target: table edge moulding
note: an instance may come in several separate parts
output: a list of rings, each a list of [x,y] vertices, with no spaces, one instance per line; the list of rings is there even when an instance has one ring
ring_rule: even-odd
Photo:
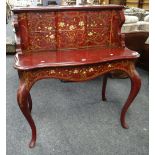
[[[124,71],[129,77],[131,81],[131,89],[128,97],[122,108],[120,118],[121,124],[123,128],[129,128],[125,120],[126,113],[130,105],[137,95],[141,86],[141,80],[135,68],[135,62],[140,55],[135,51],[130,50],[125,47],[124,41],[124,37],[121,33],[121,27],[125,20],[123,11],[124,7],[116,5],[106,5],[104,6],[78,6],[74,7],[70,6],[44,7],[27,7],[25,8],[19,7],[12,10],[14,14],[14,21],[16,44],[16,51],[14,67],[17,69],[19,77],[19,86],[17,92],[17,100],[21,111],[30,125],[32,132],[32,137],[29,146],[31,148],[35,146],[36,140],[36,127],[31,114],[32,106],[32,101],[30,91],[34,83],[39,80],[47,78],[54,78],[62,80],[78,82],[93,79],[100,76],[103,76],[102,92],[102,100],[105,101],[106,99],[105,93],[108,74],[112,71],[118,71],[116,70]]]

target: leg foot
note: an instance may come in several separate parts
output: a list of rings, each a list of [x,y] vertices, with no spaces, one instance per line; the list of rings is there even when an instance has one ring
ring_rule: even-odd
[[[27,92],[26,87],[24,83],[23,83],[19,85],[19,88],[17,92],[17,99],[20,109],[28,122],[31,128],[32,132],[32,136],[29,146],[31,148],[35,146],[36,138],[36,127],[30,113],[30,110],[32,106],[31,107],[31,103],[32,102],[28,102],[28,100],[30,101],[30,95],[28,91]]]
[[[128,128],[128,126],[125,120],[126,113],[133,100],[134,100],[138,93],[140,89],[141,85],[141,81],[139,75],[135,69],[129,74],[129,75],[131,82],[131,88],[130,93],[127,100],[124,105],[122,109],[121,116],[120,118],[122,127],[126,129]]]
[[[36,143],[36,141],[32,139],[29,144],[29,148],[34,148]]]

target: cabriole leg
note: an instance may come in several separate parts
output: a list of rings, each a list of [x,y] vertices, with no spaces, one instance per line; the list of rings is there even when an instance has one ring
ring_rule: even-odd
[[[28,106],[31,114],[32,108],[32,101],[30,93],[28,93],[28,99],[27,97],[28,102]]]
[[[32,132],[32,138],[29,144],[29,147],[32,148],[35,146],[36,138],[36,127],[32,118],[31,115],[30,110],[31,112],[32,104],[31,97],[28,90],[26,88],[26,84],[24,82],[20,82],[18,91],[17,92],[17,98],[18,104],[22,112],[29,124],[31,128]]]
[[[105,101],[106,101],[106,94],[105,96],[107,82],[108,74],[105,74],[103,78],[102,91],[102,100]]]
[[[133,69],[132,67],[132,72],[131,70],[129,74],[128,72],[131,82],[131,88],[130,93],[127,100],[124,105],[122,109],[121,116],[120,118],[122,127],[127,129],[128,127],[128,126],[125,120],[126,113],[133,100],[134,100],[138,93],[140,89],[141,85],[141,80],[138,73],[135,69],[135,68]]]

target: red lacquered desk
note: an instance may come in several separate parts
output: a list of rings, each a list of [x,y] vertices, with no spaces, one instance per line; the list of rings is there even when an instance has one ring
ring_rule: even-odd
[[[32,138],[29,145],[31,147],[35,147],[36,137],[36,128],[31,115],[32,106],[32,102],[30,94],[30,89],[37,80],[48,78],[55,78],[70,81],[86,81],[95,78],[104,74],[102,92],[102,99],[106,101],[105,93],[107,78],[107,74],[112,71],[119,70],[126,72],[131,80],[131,90],[127,100],[122,108],[121,117],[121,123],[124,128],[128,128],[128,127],[125,121],[125,115],[129,107],[139,91],[141,84],[140,78],[135,68],[134,62],[140,55],[136,52],[125,48],[123,36],[120,34],[121,27],[124,22],[123,6],[111,5],[107,6],[98,6],[54,7],[17,8],[13,9],[15,19],[14,24],[16,31],[16,43],[17,43],[14,67],[18,70],[19,78],[19,87],[17,93],[17,98],[19,106],[21,110],[28,122],[32,130]]]

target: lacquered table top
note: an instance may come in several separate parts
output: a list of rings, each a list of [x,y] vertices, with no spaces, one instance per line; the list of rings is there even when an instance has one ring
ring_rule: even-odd
[[[27,12],[32,11],[40,11],[38,12],[43,11],[63,11],[67,10],[67,11],[71,10],[69,11],[74,10],[92,10],[90,11],[94,10],[107,9],[121,9],[125,7],[122,5],[108,4],[110,5],[79,5],[63,6],[58,5],[50,6],[39,6],[23,7],[15,7],[11,10],[14,12],[24,12],[22,11],[26,12],[29,11]]]
[[[98,48],[96,49],[81,49],[53,51],[46,51],[34,52],[29,52],[25,54],[19,53],[16,54],[15,59],[15,65],[14,67],[21,70],[46,67],[72,66],[81,65],[98,63],[110,61],[125,59],[133,59],[139,57],[139,55],[137,52],[127,49],[108,49]]]

